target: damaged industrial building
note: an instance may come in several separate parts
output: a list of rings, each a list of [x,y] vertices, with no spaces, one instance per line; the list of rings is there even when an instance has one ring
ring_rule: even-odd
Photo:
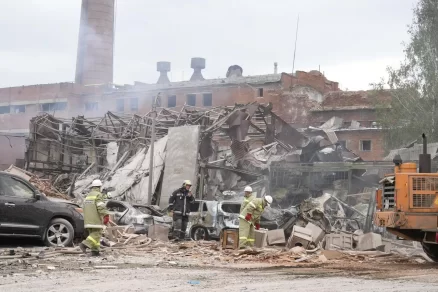
[[[340,144],[334,131],[341,120],[335,116],[319,127],[294,128],[271,110],[273,105],[254,102],[203,109],[186,105],[180,110],[158,107],[144,115],[124,115],[108,112],[101,118],[88,118],[77,116],[68,120],[45,114],[33,118],[30,124],[30,136],[27,142],[25,170],[37,175],[40,180],[48,180],[54,188],[67,195],[79,205],[88,191],[92,181],[98,178],[103,181],[103,191],[111,193],[111,202],[108,206],[117,221],[126,211],[125,223],[146,224],[144,213],[158,222],[148,224],[164,225],[171,229],[171,221],[166,212],[170,194],[187,179],[191,180],[196,198],[195,207],[191,213],[187,236],[193,239],[219,239],[224,230],[238,229],[238,216],[245,186],[251,186],[257,198],[270,194],[275,201],[264,213],[261,223],[263,230],[284,230],[283,238],[275,242],[291,245],[297,244],[307,247],[320,242],[331,234],[335,234],[337,240],[332,244],[351,249],[357,245],[352,238],[373,231],[372,218],[375,207],[375,192],[380,176],[393,168],[391,162],[367,162]],[[309,232],[309,226],[320,231],[314,239]],[[352,240],[339,240],[339,234]],[[160,105],[160,94],[154,102]],[[349,246],[342,245],[349,241]]]

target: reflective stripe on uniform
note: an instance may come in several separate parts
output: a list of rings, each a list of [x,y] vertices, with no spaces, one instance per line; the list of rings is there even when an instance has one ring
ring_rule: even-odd
[[[85,200],[95,200],[97,197],[98,196],[87,196]]]
[[[252,207],[257,208],[255,204],[251,201],[250,203],[249,203]]]
[[[248,238],[246,237],[239,237],[239,239],[241,239],[242,241],[242,239],[246,240]]]
[[[256,241],[254,240],[256,239],[247,239],[247,241],[252,242]]]
[[[85,224],[85,226],[83,227],[92,229],[94,228],[95,229],[103,229],[104,227],[104,225],[89,224]]]
[[[98,207],[103,206],[106,204],[104,202],[99,202],[96,204]]]

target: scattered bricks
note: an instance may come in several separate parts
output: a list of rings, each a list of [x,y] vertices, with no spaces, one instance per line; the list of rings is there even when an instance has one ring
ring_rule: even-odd
[[[266,246],[267,244],[267,230],[255,230],[255,247],[260,248],[262,248]]]
[[[345,254],[342,253],[338,251],[332,250],[323,250],[322,253],[328,260],[337,259],[339,259],[345,257]]]
[[[268,245],[285,244],[286,242],[285,238],[284,231],[283,229],[279,229],[275,230],[271,230],[267,232],[267,241]]]
[[[311,230],[312,232],[312,241],[316,244],[318,244],[322,239],[323,241],[324,235],[325,237],[325,232],[319,227],[311,223],[308,223],[305,228]]]
[[[169,232],[169,228],[168,226],[160,225],[150,225],[148,229],[148,237],[152,239],[155,239],[167,242],[168,240],[169,242],[168,236]]]
[[[312,230],[301,227],[294,225],[292,233],[287,244],[287,248],[292,248],[295,246],[303,246],[306,250],[310,242],[312,242]]]
[[[356,249],[363,251],[370,250],[378,248],[377,247],[382,245],[382,238],[380,234],[372,233],[368,233],[363,235],[359,236],[358,243],[358,248]]]
[[[326,243],[325,244],[325,249],[327,250],[342,249],[353,249],[353,236],[350,234],[327,234],[325,238]]]

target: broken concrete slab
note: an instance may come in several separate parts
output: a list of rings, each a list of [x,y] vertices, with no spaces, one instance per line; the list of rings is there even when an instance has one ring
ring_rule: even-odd
[[[269,230],[267,233],[267,241],[268,245],[274,245],[285,244],[286,242],[284,231],[283,229],[278,229],[274,230]]]
[[[165,162],[166,167],[164,171],[161,195],[159,205],[162,208],[167,208],[169,198],[173,191],[181,187],[185,179],[186,180],[191,180],[192,184],[192,190],[196,190],[197,176],[199,164],[198,159],[199,146],[200,128],[199,126],[182,126],[184,127],[170,128],[168,134],[168,141]]]
[[[255,242],[254,246],[258,248],[262,248],[266,246],[267,244],[267,230],[255,230]]]
[[[153,225],[148,228],[148,237],[152,239],[156,239],[161,241],[165,241],[165,242],[169,241],[169,237],[168,239],[169,233],[169,228],[168,226],[160,225]]]
[[[287,244],[287,248],[292,248],[296,246],[301,246],[307,249],[308,245],[312,242],[312,230],[301,227],[294,225],[292,233]]]
[[[327,234],[325,238],[325,248],[326,250],[347,249],[353,249],[354,247],[353,242],[353,238],[352,234]]]
[[[317,226],[312,223],[308,223],[305,228],[311,230],[312,232],[312,238],[313,242],[317,244],[321,241],[322,241],[325,235],[325,233],[321,228]]]
[[[372,233],[367,233],[359,236],[357,249],[363,251],[372,250],[378,248],[376,247],[382,246],[382,238],[380,234]]]

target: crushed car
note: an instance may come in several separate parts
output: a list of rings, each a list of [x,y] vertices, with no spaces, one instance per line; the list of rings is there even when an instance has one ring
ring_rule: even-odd
[[[124,201],[110,200],[106,200],[106,207],[114,221],[118,225],[132,225],[134,228],[134,234],[148,234],[148,230],[149,226],[161,224],[169,227],[169,231],[172,227],[172,218],[166,215],[158,209],[159,208],[154,206],[138,205],[132,205],[129,203]]]
[[[239,229],[239,218],[241,202],[237,201],[218,201],[196,200],[193,204],[189,219],[186,236],[194,240],[200,240],[219,239],[223,229]],[[268,208],[263,214],[261,220],[261,228],[272,230],[281,228],[285,229],[286,234],[291,232],[295,221],[297,213],[295,209],[287,210],[279,210]]]

